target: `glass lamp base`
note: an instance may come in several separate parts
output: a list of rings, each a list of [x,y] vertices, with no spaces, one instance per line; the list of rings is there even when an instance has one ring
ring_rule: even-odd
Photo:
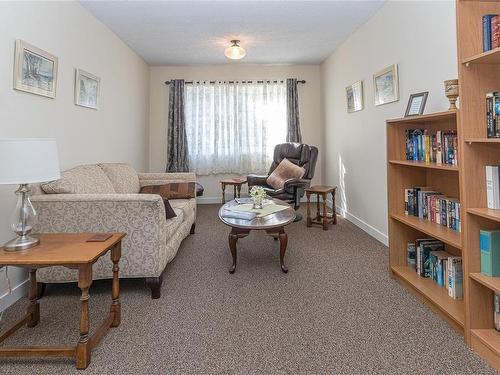
[[[26,235],[24,236],[20,236],[8,242],[4,245],[4,250],[9,251],[16,251],[25,250],[33,247],[38,245],[40,242],[39,238],[28,236],[30,235]]]

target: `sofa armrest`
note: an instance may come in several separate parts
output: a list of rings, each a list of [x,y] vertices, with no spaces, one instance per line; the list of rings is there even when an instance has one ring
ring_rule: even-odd
[[[256,175],[248,175],[247,177],[247,181],[249,188],[253,186],[262,186],[266,187],[268,186],[267,181],[268,176]]]
[[[169,183],[194,182],[196,182],[196,177],[195,173],[189,172],[183,173],[138,173],[140,184],[141,186],[161,185]]]

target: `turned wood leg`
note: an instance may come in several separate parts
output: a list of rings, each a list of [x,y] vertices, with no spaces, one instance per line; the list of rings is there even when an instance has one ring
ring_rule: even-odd
[[[163,274],[159,277],[147,277],[145,280],[146,284],[151,290],[151,298],[154,299],[159,299],[161,295],[161,288],[163,280]]]
[[[29,269],[29,277],[30,283],[28,295],[29,299],[29,304],[26,312],[30,315],[30,317],[27,323],[27,327],[35,327],[38,323],[40,319],[40,308],[39,303],[37,300],[37,294],[36,269]]]
[[[241,196],[241,185],[238,185],[237,188],[237,197],[240,198]]]
[[[335,199],[336,193],[336,189],[334,189],[331,194],[332,194],[332,208],[333,224],[336,225],[337,223],[336,203]]]
[[[287,234],[285,233],[283,229],[282,229],[279,234],[280,246],[280,264],[282,272],[287,273],[288,269],[284,263],[285,252],[286,252],[288,240]]]
[[[233,198],[236,199],[237,197],[237,189],[236,185],[233,185]]]
[[[37,282],[37,298],[38,300],[42,298],[44,296],[46,289],[46,283]]]
[[[222,204],[225,204],[225,193],[226,185],[223,183],[221,183],[222,193]]]
[[[316,218],[315,220],[320,220],[321,216],[320,209],[320,201],[319,194],[316,194],[317,204],[316,211],[317,209]]]
[[[313,226],[312,225],[312,222],[310,204],[310,193],[308,192],[306,192],[307,202],[306,206],[307,212],[306,226],[309,227]]]
[[[328,230],[329,219],[328,218],[327,211],[326,194],[324,194],[322,195],[323,207],[323,219],[322,217],[323,230]]]
[[[238,238],[237,234],[236,234],[232,232],[229,235],[229,245],[233,261],[233,263],[229,270],[229,273],[233,274],[235,272],[237,259],[237,250],[236,246]]]
[[[76,367],[79,369],[86,369],[90,363],[91,357],[91,350],[89,338],[89,328],[90,324],[89,319],[89,291],[92,281],[92,265],[88,264],[79,266],[79,275],[78,286],[81,290],[81,295],[80,299],[81,303],[80,324],[80,337],[76,349]]]
[[[110,327],[119,327],[121,320],[121,305],[120,301],[119,278],[119,262],[121,255],[121,242],[118,242],[115,246],[111,251],[111,258],[113,265],[112,272],[113,270],[112,295],[112,303],[110,311],[113,316],[113,320]]]
[[[195,234],[196,224],[197,223],[193,223],[190,229],[190,234]]]

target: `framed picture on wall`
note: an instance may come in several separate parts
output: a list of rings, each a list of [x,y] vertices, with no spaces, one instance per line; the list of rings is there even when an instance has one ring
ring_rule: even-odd
[[[93,109],[99,109],[100,95],[100,78],[81,69],[76,69],[75,78],[75,104],[81,106]]]
[[[374,89],[375,105],[377,106],[394,102],[399,100],[399,93],[398,70],[398,64],[394,64],[378,72],[373,75]]]
[[[21,40],[16,40],[15,47],[14,74],[14,89],[23,91],[55,99],[56,93],[58,66],[58,59],[57,57],[26,42]]]
[[[350,113],[362,110],[364,105],[363,100],[363,81],[358,81],[351,85],[346,87],[346,91],[347,109],[348,113]]]
[[[411,94],[408,103],[405,114],[405,117],[412,116],[422,115],[424,111],[425,106],[428,95],[428,92],[423,92],[421,93]]]

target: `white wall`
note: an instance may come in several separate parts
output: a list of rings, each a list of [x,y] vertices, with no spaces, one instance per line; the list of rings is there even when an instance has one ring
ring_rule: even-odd
[[[387,229],[386,136],[385,119],[403,117],[410,93],[429,91],[425,113],[446,110],[449,106],[444,94],[443,80],[457,78],[455,8],[454,2],[444,2],[413,1],[391,2],[386,3],[370,20],[349,37],[321,66],[323,112],[325,129],[324,166],[324,182],[340,186],[337,202],[346,212],[347,217],[380,240],[386,243]],[[400,102],[374,107],[372,74],[393,63],[399,64]],[[365,110],[349,114],[346,110],[345,87],[359,80],[364,81]]]
[[[65,169],[83,163],[124,161],[143,171],[148,169],[148,130],[147,126],[149,85],[149,69],[145,62],[134,53],[114,34],[77,2],[0,2],[0,137],[56,137],[58,145],[61,167]],[[19,91],[13,89],[14,44],[16,39],[22,39],[57,56],[59,60],[59,70],[56,99],[51,99]],[[74,106],[74,70],[78,67],[101,77],[102,90],[100,110],[96,110]],[[13,237],[8,225],[10,215],[15,205],[14,186],[0,186],[0,244]],[[25,274],[9,268],[9,277],[14,288],[25,279]],[[0,311],[20,295],[15,293],[7,298],[0,299]],[[0,298],[5,292],[5,272],[0,273]]]
[[[307,81],[305,85],[299,85],[299,109],[303,142],[312,145],[319,146],[320,156],[323,151],[323,145],[320,90],[320,66],[277,66],[255,65],[241,65],[237,63],[215,66],[154,67],[150,68],[150,139],[149,158],[150,170],[154,172],[165,171],[167,151],[168,87],[163,82],[172,79],[199,80],[259,80],[266,79],[270,80],[292,78],[303,79]],[[218,181],[222,176],[199,176],[197,180],[205,186],[204,198],[200,201],[211,202],[220,201],[220,187]],[[319,183],[322,179],[322,168],[321,161],[318,162],[313,183]]]

